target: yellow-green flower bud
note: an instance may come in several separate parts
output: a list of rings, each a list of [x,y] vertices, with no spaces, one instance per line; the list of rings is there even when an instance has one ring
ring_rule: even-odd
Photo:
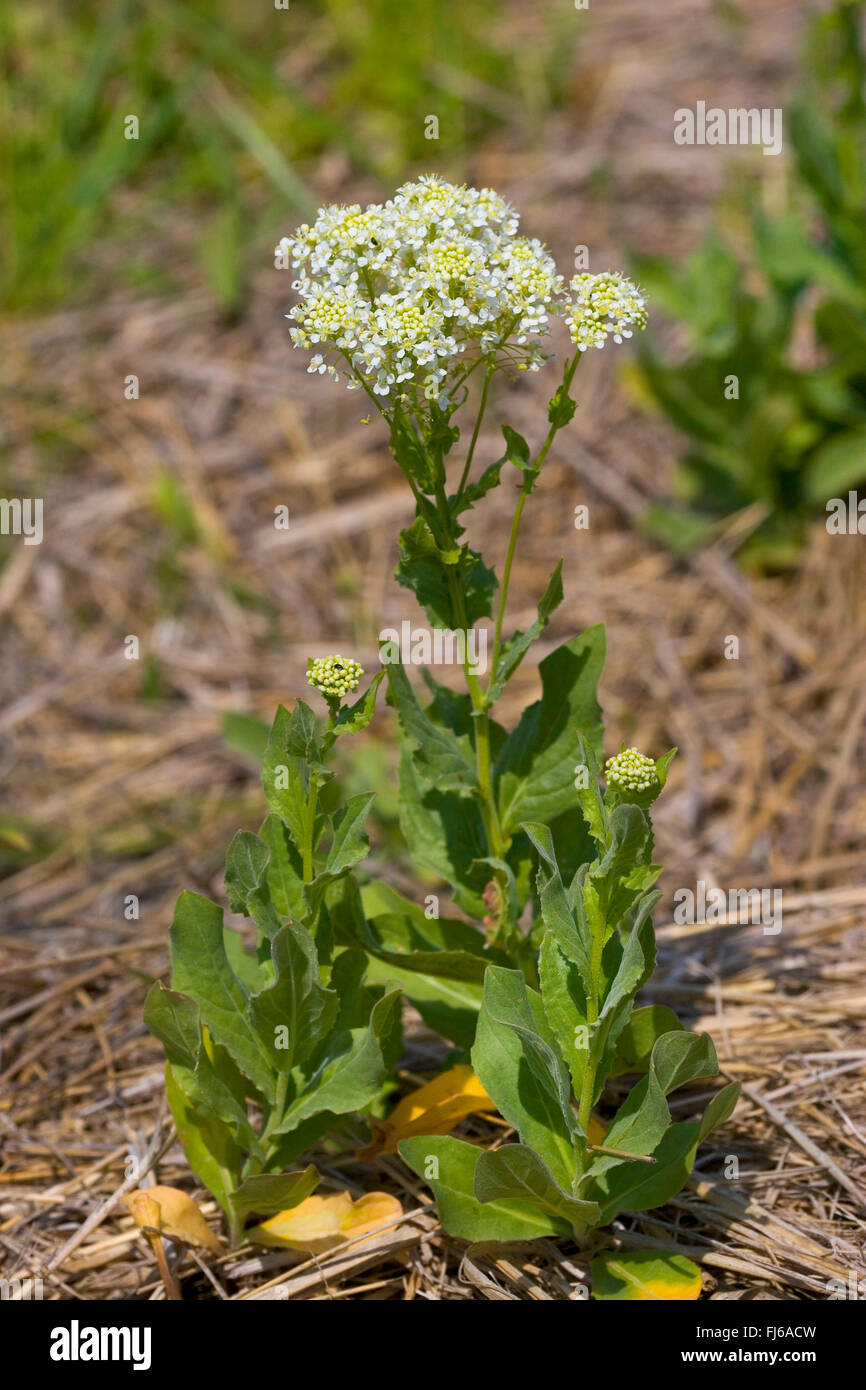
[[[357,662],[338,655],[334,655],[308,661],[308,683],[317,689],[328,699],[339,699],[358,688],[360,677],[364,674],[363,669]]]
[[[652,759],[644,755],[635,747],[629,747],[606,761],[604,771],[608,784],[617,786],[626,791],[639,792],[651,790],[658,782],[655,764]]]

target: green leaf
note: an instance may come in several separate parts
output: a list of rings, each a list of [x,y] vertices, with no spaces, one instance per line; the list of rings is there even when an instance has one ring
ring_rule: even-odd
[[[255,716],[246,715],[238,712],[229,711],[223,714],[222,727],[222,736],[227,744],[243,754],[253,759],[257,765],[261,764],[266,751],[269,735],[269,726],[262,720]]]
[[[375,797],[375,793],[359,793],[349,798],[345,806],[336,813],[334,820],[334,837],[327,857],[326,866],[329,873],[338,875],[362,861],[369,852],[369,841],[364,827],[368,810]]]
[[[267,868],[270,856],[268,847],[257,835],[244,831],[238,831],[230,843],[226,861],[226,889],[232,911],[246,914],[248,900],[259,888]]]
[[[600,1224],[607,1224],[621,1211],[648,1210],[662,1205],[683,1188],[690,1174],[698,1145],[716,1125],[723,1123],[733,1111],[739,1091],[739,1083],[733,1083],[716,1094],[705,1112],[701,1123],[689,1122],[676,1123],[670,1127],[653,1154],[656,1161],[652,1166],[639,1162],[626,1162],[594,1179],[584,1195],[599,1202],[602,1209]]]
[[[461,494],[450,496],[448,500],[452,515],[456,517],[473,507],[476,502],[481,500],[491,491],[499,485],[501,470],[508,458],[504,457],[488,466],[476,481],[468,483]]]
[[[470,916],[480,920],[486,912],[483,896],[488,876],[477,866],[488,848],[479,806],[475,800],[456,792],[436,789],[420,776],[409,750],[404,750],[400,760],[400,825],[415,866],[429,870],[453,886],[455,903]]]
[[[805,485],[808,496],[813,500],[821,503],[857,487],[866,479],[866,426],[831,435],[812,455],[805,471]]]
[[[548,420],[557,430],[566,426],[573,418],[576,408],[576,403],[568,394],[565,384],[561,382],[549,404],[548,411]]]
[[[543,697],[525,710],[515,730],[508,737],[498,757],[495,770],[500,819],[504,833],[511,834],[524,820],[548,822],[575,803],[574,770],[580,756],[580,736],[600,751],[602,736],[601,712],[595,692],[603,666],[605,645],[604,628],[599,625],[572,639],[545,658],[539,665]]]
[[[240,932],[224,926],[223,939],[227,959],[232,970],[248,993],[255,993],[266,987],[270,982],[270,977],[260,960],[245,947],[243,936]]]
[[[610,842],[610,831],[607,812],[599,785],[599,766],[592,745],[580,736],[578,746],[579,756],[578,769],[586,769],[587,785],[584,789],[575,777],[576,796],[582,813],[593,839],[601,851],[606,850]]]
[[[498,1200],[527,1200],[579,1230],[596,1222],[600,1213],[598,1205],[594,1202],[581,1200],[567,1194],[557,1183],[546,1165],[534,1150],[523,1145],[510,1144],[498,1149],[481,1153],[476,1167],[474,1183],[475,1196],[482,1202]]]
[[[267,1052],[272,1067],[281,1072],[287,1072],[307,1059],[332,1026],[337,1015],[338,997],[334,991],[321,988],[318,960],[312,937],[301,925],[290,923],[280,929],[271,941],[271,950],[274,967],[274,983],[251,998],[249,1005],[250,1024]]]
[[[507,452],[505,461],[509,462],[520,468],[527,468],[530,464],[530,449],[526,439],[508,425],[502,425],[502,431],[506,445]]]
[[[276,813],[266,816],[259,833],[262,840],[268,847],[269,855],[266,878],[269,897],[278,915],[283,918],[303,919],[307,912],[303,891],[303,870],[302,857],[291,835],[288,825]]]
[[[244,1073],[266,1099],[273,1101],[275,1077],[265,1046],[249,1027],[246,992],[228,964],[223,938],[223,915],[221,909],[197,894],[183,892],[178,900],[170,932],[170,950],[173,987],[188,996],[198,1005],[202,1019],[217,1042],[223,1045]]]
[[[315,1166],[309,1165],[302,1172],[275,1174],[259,1174],[248,1177],[230,1196],[231,1205],[237,1215],[246,1215],[252,1212],[265,1216],[297,1206],[313,1192],[320,1182],[320,1176]]]
[[[378,689],[385,675],[385,670],[380,670],[373,678],[366,691],[351,705],[341,705],[334,723],[334,730],[338,735],[359,732],[369,725],[375,712],[376,700]]]
[[[473,927],[461,921],[437,917],[428,918],[422,908],[410,902],[388,885],[377,881],[363,887],[362,896],[369,923],[361,941],[369,953],[369,980],[399,983],[428,1026],[467,1050],[474,1040],[478,1013],[481,1002],[483,971],[487,961],[504,964],[507,959],[499,953],[486,951],[484,936]]]
[[[390,446],[392,454],[407,475],[423,493],[431,493],[435,490],[437,479],[435,459],[419,438],[415,431],[403,415],[395,413],[391,421]]]
[[[731,1082],[716,1093],[705,1110],[699,1126],[698,1142],[702,1142],[714,1128],[723,1123],[731,1116],[739,1098],[741,1087],[739,1082]]]
[[[202,1040],[199,1007],[188,997],[155,981],[151,987],[146,998],[143,1013],[145,1025],[162,1043],[170,1060],[191,1069],[196,1067]]]
[[[147,1027],[163,1043],[175,1087],[184,1095],[190,1115],[189,1124],[197,1116],[206,1132],[201,1142],[213,1153],[228,1152],[228,1135],[252,1153],[261,1155],[257,1139],[249,1123],[242,1089],[237,1086],[238,1075],[228,1073],[211,1041],[210,1046],[214,1061],[205,1047],[198,1006],[186,996],[156,983],[150,990],[145,1004],[144,1019]]]
[[[388,702],[396,711],[402,732],[410,747],[414,767],[425,786],[442,791],[455,791],[463,795],[478,794],[478,785],[473,753],[468,737],[458,737],[431,718],[421,707],[405,673],[402,663],[394,662],[388,665]]]
[[[441,1225],[450,1234],[473,1242],[494,1241],[523,1241],[542,1237],[571,1234],[570,1224],[526,1202],[501,1200],[480,1203],[475,1196],[474,1185],[476,1167],[483,1151],[476,1146],[448,1136],[421,1136],[402,1140],[398,1146],[402,1159],[434,1190]]]
[[[561,575],[562,563],[560,559],[537,606],[537,617],[525,632],[517,631],[503,646],[497,660],[497,665],[485,698],[486,703],[489,707],[499,698],[507,682],[518,668],[529,648],[548,624],[551,614],[563,600],[563,591]]]
[[[303,758],[292,751],[301,744],[300,729],[305,719],[303,712],[295,718],[283,706],[279,706],[271,730],[262,770],[262,780],[269,807],[287,823],[296,845],[303,843],[306,813],[310,787],[310,770]],[[312,714],[306,707],[302,706],[307,715]]]
[[[683,1188],[692,1169],[699,1136],[699,1126],[692,1122],[673,1124],[667,1131],[653,1155],[656,1161],[654,1165],[634,1161],[626,1162],[605,1172],[591,1182],[585,1194],[590,1199],[597,1201],[602,1209],[599,1224],[608,1225],[620,1211],[641,1211],[661,1206]]]
[[[665,1033],[681,1029],[682,1025],[673,1011],[661,1005],[650,1005],[633,1010],[618,1039],[616,1053],[609,1075],[614,1076],[631,1072],[640,1072],[648,1070],[652,1049],[658,1037]]]
[[[649,978],[655,962],[655,945],[650,916],[653,907],[662,895],[657,891],[642,898],[637,916],[626,939],[622,944],[616,968],[605,989],[599,1019],[603,1021],[616,1012],[621,1004],[630,1000]],[[616,953],[616,938],[610,945]]]
[[[561,879],[555,855],[551,833],[547,826],[540,823],[525,823],[523,828],[538,851],[539,861],[537,888],[542,917],[546,928],[554,937],[565,956],[578,966],[587,992],[593,989],[590,964],[592,938],[580,898],[576,898],[574,911]]]
[[[317,921],[321,906],[332,886],[349,872],[352,867],[363,860],[369,852],[369,841],[364,828],[368,809],[374,798],[374,793],[359,793],[349,798],[345,806],[339,809],[334,816],[334,835],[325,866],[310,883],[304,885],[303,892],[307,918],[312,922]],[[322,937],[317,933],[317,939],[321,948]]]
[[[699,1298],[702,1285],[701,1271],[697,1265],[682,1254],[644,1250],[624,1252],[604,1252],[592,1260],[592,1298],[599,1300],[650,1301],[693,1301]]]
[[[601,859],[589,867],[588,874],[597,893],[603,896],[605,904],[605,921],[614,928],[647,888],[654,882],[661,870],[650,866],[649,861],[652,849],[652,833],[648,816],[643,809],[630,803],[615,806],[609,816],[610,843]]]
[[[391,1039],[400,1017],[400,990],[395,990],[378,1001],[371,1012],[369,1027],[352,1030],[349,1034],[336,1032],[326,1043],[324,1053],[310,1060],[316,1069],[307,1075],[301,1093],[272,1132],[276,1135],[291,1131],[303,1121],[326,1110],[338,1115],[363,1109],[377,1097],[388,1074]]]
[[[563,953],[552,932],[546,932],[542,940],[539,956],[539,971],[543,1004],[548,1022],[555,1035],[561,1052],[569,1068],[574,1094],[580,1096],[590,1050],[592,1028],[588,1021],[586,987],[579,968]]]
[[[718,1075],[718,1061],[711,1037],[707,1033],[695,1034],[678,1029],[662,1035],[655,1043],[651,1058],[651,1069],[657,1074],[661,1087],[666,1094],[698,1078]]]
[[[528,987],[521,972],[490,966],[486,972],[472,1063],[481,1082],[503,1116],[519,1133],[522,1141],[543,1157],[557,1181],[570,1189],[576,1168],[575,1141],[580,1132],[572,1111],[569,1075],[543,1012],[540,996]]]
[[[235,1189],[244,1159],[244,1151],[235,1140],[230,1126],[199,1108],[183,1091],[176,1077],[174,1068],[168,1063],[166,1069],[166,1096],[182,1147],[192,1172],[213,1194],[227,1215],[231,1215],[230,1193]]]
[[[395,577],[400,584],[414,593],[432,625],[449,630],[462,630],[491,615],[493,599],[497,585],[495,574],[485,566],[479,553],[464,545],[456,548],[442,549],[433,536],[425,520],[420,517],[399,536],[400,560],[395,570]],[[462,613],[457,604],[458,599],[462,600]]]

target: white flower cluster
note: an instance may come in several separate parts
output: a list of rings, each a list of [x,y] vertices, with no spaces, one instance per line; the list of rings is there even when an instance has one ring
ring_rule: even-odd
[[[617,785],[628,791],[639,792],[651,789],[658,781],[655,764],[652,759],[644,755],[635,747],[629,747],[606,761],[604,770],[606,779],[609,784]]]
[[[308,349],[323,348],[311,359],[310,370],[339,375],[333,359],[338,353],[350,385],[365,384],[380,396],[399,394],[404,381],[430,399],[447,398],[447,388],[460,370],[482,355],[503,353],[502,364],[536,368],[543,360],[538,339],[548,331],[548,314],[562,290],[562,278],[541,242],[517,235],[518,216],[494,190],[460,187],[430,176],[402,186],[391,200],[381,205],[321,208],[313,226],[304,226],[280,243],[276,254],[289,255],[302,276],[293,284],[301,299],[291,314],[293,343]]]
[[[577,297],[570,299],[553,260],[540,241],[518,235],[519,215],[496,191],[454,185],[431,175],[399,187],[394,197],[382,204],[323,207],[314,221],[280,242],[275,255],[301,272],[293,284],[300,301],[290,314],[293,344],[313,352],[308,371],[328,374],[383,397],[408,398],[417,408],[425,398],[447,408],[454,388],[481,357],[494,366],[536,370],[546,359],[540,340],[549,332],[550,315],[564,315],[581,350],[591,341],[600,347],[609,331],[619,341],[647,320],[638,290],[620,275],[579,276],[571,283]]]
[[[572,340],[582,353],[590,346],[602,348],[608,336],[612,335],[616,344],[632,336],[633,330],[645,328],[647,322],[646,301],[632,282],[616,271],[597,274],[582,273],[573,277],[569,288],[575,293],[565,318]]]
[[[338,655],[321,658],[309,660],[307,678],[309,684],[317,689],[327,698],[341,698],[346,694],[356,690],[364,669],[356,662]]]

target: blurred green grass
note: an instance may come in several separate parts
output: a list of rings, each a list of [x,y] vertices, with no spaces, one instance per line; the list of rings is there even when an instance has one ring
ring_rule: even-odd
[[[0,168],[7,193],[0,257],[0,284],[7,309],[31,313],[101,292],[106,283],[162,293],[177,288],[178,262],[165,252],[167,234],[194,245],[199,272],[227,312],[243,302],[246,276],[286,220],[314,211],[315,199],[308,182],[323,154],[339,160],[346,171],[390,184],[410,173],[445,166],[453,175],[492,127],[514,121],[525,143],[545,112],[563,100],[579,26],[564,5],[546,5],[533,42],[520,42],[521,10],[492,0],[292,0],[287,10],[240,0],[79,0],[71,7],[59,0],[26,0],[0,13],[3,73],[0,119]],[[438,117],[439,140],[425,139],[425,118]],[[125,120],[138,118],[138,138],[124,138]]]

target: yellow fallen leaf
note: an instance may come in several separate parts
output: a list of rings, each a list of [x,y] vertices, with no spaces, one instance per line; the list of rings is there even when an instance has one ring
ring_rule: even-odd
[[[694,1301],[699,1298],[702,1287],[701,1271],[691,1260],[680,1254],[650,1250],[621,1252],[605,1252],[592,1260],[592,1297],[599,1300],[638,1301]]]
[[[216,1252],[221,1249],[220,1242],[205,1220],[198,1206],[184,1191],[170,1187],[156,1185],[149,1188],[137,1189],[125,1197],[125,1203],[137,1225],[141,1228],[157,1232],[168,1239],[175,1240],[185,1245],[202,1246]]]
[[[460,1064],[442,1073],[432,1081],[417,1089],[402,1099],[385,1122],[374,1121],[374,1136],[370,1144],[358,1151],[357,1157],[366,1162],[379,1154],[396,1153],[398,1144],[402,1139],[422,1135],[446,1135],[469,1114],[495,1111],[497,1107],[486,1093],[470,1065]]]
[[[310,1254],[324,1253],[402,1215],[402,1207],[397,1198],[382,1192],[367,1193],[354,1203],[348,1191],[326,1196],[312,1195],[295,1207],[276,1215],[245,1234],[255,1244],[292,1248]]]

